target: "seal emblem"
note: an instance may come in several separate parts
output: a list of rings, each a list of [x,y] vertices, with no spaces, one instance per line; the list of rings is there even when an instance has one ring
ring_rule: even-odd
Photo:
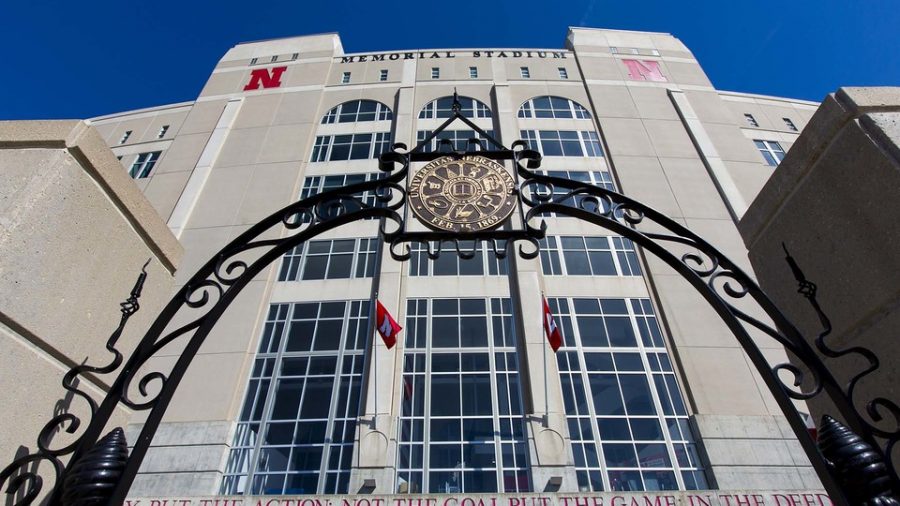
[[[485,157],[474,155],[466,155],[459,159],[449,156],[441,157],[429,163],[415,174],[409,185],[409,200],[413,211],[422,222],[431,229],[457,232],[464,231],[473,232],[495,228],[508,218],[514,208],[515,184],[511,176],[502,165]]]

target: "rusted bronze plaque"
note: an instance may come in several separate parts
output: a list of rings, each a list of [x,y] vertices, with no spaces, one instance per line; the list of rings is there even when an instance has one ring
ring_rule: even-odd
[[[512,176],[498,163],[482,156],[467,155],[460,159],[447,156],[432,161],[415,174],[409,186],[409,199],[412,209],[419,219],[431,229],[458,232],[487,230],[497,227],[509,217],[513,210],[515,185]]]

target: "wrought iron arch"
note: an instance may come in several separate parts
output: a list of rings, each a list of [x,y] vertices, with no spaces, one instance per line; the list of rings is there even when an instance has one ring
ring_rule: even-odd
[[[533,224],[543,213],[552,212],[574,217],[627,237],[674,269],[702,295],[736,337],[773,394],[831,496],[836,504],[899,504],[890,496],[899,483],[891,461],[891,451],[900,437],[900,429],[887,430],[876,425],[887,414],[900,424],[900,408],[880,397],[866,403],[867,420],[854,406],[856,383],[878,366],[877,358],[865,349],[832,350],[824,344],[825,331],[817,340],[817,349],[830,356],[857,353],[870,361],[870,367],[852,379],[844,390],[801,334],[747,274],[713,246],[682,225],[634,199],[598,186],[537,173],[542,156],[517,140],[509,150],[461,114],[458,100],[454,100],[453,115],[430,137],[408,152],[402,143],[380,157],[379,166],[385,177],[312,196],[280,209],[233,240],[201,267],[165,306],[124,365],[100,405],[75,385],[75,378],[82,373],[106,374],[117,370],[124,358],[114,346],[128,318],[136,311],[143,275],[122,308],[122,320],[106,346],[115,355],[111,363],[103,367],[77,366],[64,377],[63,386],[89,404],[91,418],[84,431],[65,447],[50,448],[49,435],[59,429],[75,434],[83,421],[71,413],[58,414],[39,432],[37,452],[18,458],[0,472],[0,484],[15,505],[31,504],[43,488],[43,480],[29,465],[43,461],[51,464],[55,477],[50,504],[122,504],[163,416],[190,363],[222,314],[250,280],[290,249],[326,231],[360,219],[381,218],[380,233],[395,260],[408,259],[412,242],[428,244],[428,256],[437,258],[445,241],[454,243],[453,253],[465,257],[473,253],[460,247],[460,240],[487,242],[501,258],[509,253],[517,242],[520,257],[536,258],[547,223]],[[521,226],[476,232],[406,231],[410,164],[447,156],[459,159],[473,154],[495,160],[509,160],[515,167],[518,215],[511,219]],[[804,400],[827,394],[855,436],[831,419],[824,423],[830,445],[818,450],[791,399]],[[499,148],[490,151],[471,138],[465,151],[454,151],[444,144],[439,152],[424,152],[422,147],[455,120],[463,121]],[[149,414],[129,455],[120,429],[100,439],[110,417],[119,403]],[[810,380],[799,366],[789,363],[770,366],[749,333],[754,328],[782,344],[812,375]],[[142,369],[156,353],[175,342],[185,345],[171,372],[146,371]],[[772,320],[774,327],[749,315],[735,304],[742,299],[751,301]],[[168,328],[182,309],[201,311],[199,315],[172,331]],[[375,205],[361,195],[365,192],[375,193]],[[815,293],[808,283],[803,287],[807,295]],[[781,377],[782,372],[792,376],[790,384]],[[61,457],[71,455],[68,464],[63,466]],[[687,248],[680,256],[672,248]]]

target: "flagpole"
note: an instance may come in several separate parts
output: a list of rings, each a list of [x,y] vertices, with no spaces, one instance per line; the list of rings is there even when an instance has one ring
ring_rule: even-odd
[[[548,336],[545,336],[544,342],[542,344],[544,386],[545,402],[545,406],[544,427],[549,427],[549,392],[548,383],[547,360],[547,356],[546,349],[549,342]],[[543,305],[547,302],[544,294],[542,290],[541,294],[542,300],[542,311],[541,309],[542,318],[545,318]]]
[[[374,379],[373,383],[374,387],[374,406],[372,424],[372,430],[376,430],[376,426],[378,411],[377,395],[378,389],[377,383],[378,375],[378,370],[377,366],[378,362],[377,356],[378,340],[373,334],[370,338],[372,339],[373,347],[373,363]],[[375,303],[378,304],[378,292],[376,289],[375,294]],[[376,320],[376,329],[378,324]]]

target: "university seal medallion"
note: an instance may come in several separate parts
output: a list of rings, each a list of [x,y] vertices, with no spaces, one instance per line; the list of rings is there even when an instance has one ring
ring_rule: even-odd
[[[467,155],[459,159],[450,156],[442,157],[432,161],[416,173],[409,185],[409,201],[413,211],[422,222],[431,229],[457,232],[488,230],[497,227],[509,217],[514,208],[515,184],[512,177],[502,165],[490,159],[475,155]]]

